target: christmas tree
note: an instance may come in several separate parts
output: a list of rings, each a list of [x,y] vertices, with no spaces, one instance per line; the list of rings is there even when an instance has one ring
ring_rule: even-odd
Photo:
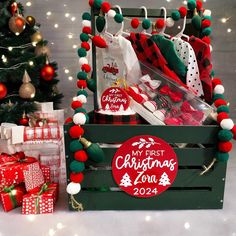
[[[164,186],[170,185],[170,180],[167,174],[164,172],[161,177],[159,181],[159,185]]]
[[[5,122],[9,122],[19,124],[25,123],[24,114],[28,114],[35,111],[37,102],[54,102],[54,108],[57,109],[63,96],[57,91],[57,84],[59,81],[56,77],[57,64],[54,62],[49,63],[49,56],[50,52],[46,42],[39,31],[39,25],[35,20],[33,16],[24,16],[24,7],[19,3],[17,3],[13,0],[1,0],[0,3],[0,123]]]
[[[129,175],[127,173],[122,177],[121,181],[120,186],[129,187],[127,186],[132,186],[132,183]]]

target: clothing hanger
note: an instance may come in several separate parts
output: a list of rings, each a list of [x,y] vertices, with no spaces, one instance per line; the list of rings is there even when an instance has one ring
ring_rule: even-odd
[[[165,33],[166,27],[167,15],[167,11],[165,7],[161,7],[161,10],[165,11],[164,12],[164,21],[165,23],[163,29],[158,33],[168,38],[171,38],[171,36]]]
[[[143,9],[145,14],[145,19],[149,19],[148,18],[147,8],[145,6],[141,6],[140,9]],[[146,32],[145,28],[142,32],[144,34],[150,36],[152,36],[152,34]]]
[[[111,38],[112,40],[113,38],[114,37],[112,33],[108,32],[108,22],[107,24],[108,20],[108,15],[106,12],[105,17],[105,27],[104,34]]]
[[[179,33],[174,37],[178,38],[185,37],[189,42],[189,36],[185,34],[184,33],[186,26],[187,16],[185,16],[183,22],[183,26],[180,32],[181,33]]]

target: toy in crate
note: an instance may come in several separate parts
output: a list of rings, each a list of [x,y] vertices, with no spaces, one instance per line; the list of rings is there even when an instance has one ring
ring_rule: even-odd
[[[178,10],[167,12],[165,8],[149,11],[144,7],[140,9],[121,9],[117,4],[113,10],[108,2],[95,1],[90,3],[91,7],[91,15],[87,13],[82,14],[83,32],[80,36],[82,43],[78,52],[81,70],[78,74],[78,97],[72,101],[71,107],[75,111],[74,115],[66,120],[65,131],[65,140],[69,203],[70,210],[131,210],[176,209],[215,209],[223,207],[224,188],[227,162],[232,145],[231,139],[236,137],[236,127],[228,115],[229,109],[223,95],[224,89],[219,79],[212,79],[212,68],[209,41],[211,30],[208,26],[209,22],[209,11],[204,9],[194,1],[189,1],[188,8],[182,7]],[[86,86],[95,93],[95,110],[88,115],[83,106],[87,101]],[[183,18],[183,27],[180,33],[174,37],[170,37],[165,31],[166,26],[171,27],[181,18]],[[124,20],[128,17],[136,17],[130,20],[133,29],[137,29],[141,24],[143,28],[142,33],[124,32]],[[91,68],[86,57],[87,53],[90,49],[89,38],[93,44],[93,78],[89,76]],[[121,26],[118,32],[108,32],[108,22],[111,17]],[[211,117],[217,108],[217,117],[214,121]],[[147,15],[153,18],[160,18],[155,22],[151,22]],[[192,24],[186,24],[187,17],[192,19]],[[152,35],[148,32],[153,24]],[[184,35],[185,28],[190,36]],[[213,107],[205,102],[213,102]],[[138,18],[145,17],[141,22]],[[100,34],[96,36],[96,29]],[[168,14],[171,18],[165,19]],[[134,115],[141,118],[136,119]]]

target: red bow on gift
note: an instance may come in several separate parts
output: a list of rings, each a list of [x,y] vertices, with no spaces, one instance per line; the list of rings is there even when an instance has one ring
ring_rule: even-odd
[[[172,91],[168,85],[163,86],[160,90],[159,89],[160,94],[164,95],[169,96],[172,101],[176,103],[179,102],[181,102],[183,98],[183,94],[180,92],[178,92]]]

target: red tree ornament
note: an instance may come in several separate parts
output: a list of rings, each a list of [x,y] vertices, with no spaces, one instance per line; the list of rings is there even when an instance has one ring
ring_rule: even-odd
[[[19,120],[19,124],[23,126],[28,126],[29,123],[29,119],[25,116],[24,118],[24,116]]]
[[[2,83],[0,83],[0,99],[3,99],[7,94],[7,87]]]
[[[51,65],[48,64],[44,66],[41,70],[41,78],[45,80],[46,81],[51,81],[53,78],[55,74],[55,70],[54,69]]]

